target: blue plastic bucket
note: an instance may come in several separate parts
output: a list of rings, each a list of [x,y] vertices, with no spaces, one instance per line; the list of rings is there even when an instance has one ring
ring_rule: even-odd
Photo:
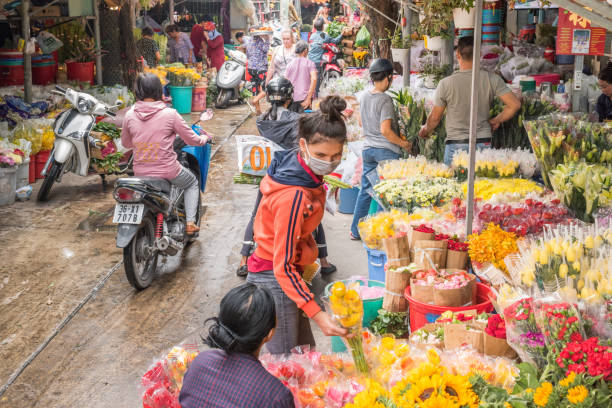
[[[485,42],[498,42],[500,37],[500,34],[498,33],[491,33],[489,34],[483,34],[482,37],[482,41]]]
[[[482,28],[482,32],[483,34],[488,33],[499,33],[500,31],[500,26],[498,25],[483,25]]]
[[[379,210],[377,201],[372,199],[370,205],[368,213],[368,215],[376,214]]]
[[[357,199],[360,189],[356,187],[350,189],[340,189],[340,202],[338,210],[340,213],[347,214],[353,214],[354,212]]]
[[[383,297],[378,298],[363,300],[363,304],[364,314],[362,322],[363,327],[370,327],[371,323],[378,315],[378,311],[382,309],[383,301]],[[346,351],[346,347],[341,337],[333,336],[331,340],[332,346],[332,352],[337,353]],[[370,280],[359,280],[362,287],[366,282],[368,287],[385,287],[385,282],[368,279]],[[326,286],[324,292],[325,296],[329,296],[331,288],[335,282],[332,282]],[[345,285],[351,282],[350,280],[343,280]]]
[[[368,275],[370,280],[374,280],[378,281],[385,282],[385,272],[384,267],[387,261],[387,257],[385,252],[378,250],[369,248],[364,245],[366,249],[368,257]]]
[[[474,34],[474,29],[460,29],[459,32],[459,37],[473,36]]]
[[[201,187],[201,191],[204,192],[205,190],[211,155],[211,146],[208,142],[205,146],[185,146],[182,150],[194,156],[198,161],[200,167],[200,171],[202,179]]]
[[[172,104],[179,114],[186,114],[191,113],[192,103],[192,96],[193,88],[192,86],[184,87],[173,86],[169,86],[170,95],[172,99]]]
[[[502,15],[501,10],[497,9],[486,9],[482,11],[483,15],[482,16],[482,24],[500,24],[501,22],[501,17]]]

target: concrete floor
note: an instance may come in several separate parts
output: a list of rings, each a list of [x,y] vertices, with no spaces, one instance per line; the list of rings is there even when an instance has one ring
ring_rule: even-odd
[[[216,144],[203,203],[206,209],[199,240],[187,250],[158,267],[160,275],[147,290],[137,292],[128,283],[121,265],[122,252],[115,247],[115,227],[109,221],[114,204],[111,192],[114,178],[108,179],[108,187],[104,190],[98,176],[83,178],[69,174],[52,191],[51,201],[42,204],[33,200],[0,208],[0,358],[0,387],[7,383],[12,375],[97,285],[101,288],[56,335],[0,398],[0,407],[141,407],[139,380],[152,362],[171,347],[184,341],[198,342],[203,321],[217,313],[219,301],[230,288],[243,281],[234,275],[240,259],[239,251],[244,228],[250,215],[256,194],[256,186],[233,184],[232,177],[237,172],[234,134],[257,134],[253,116],[244,122],[248,114],[247,106],[239,106],[223,111],[215,111],[215,117],[203,126],[216,135]],[[317,276],[313,285],[314,292],[319,293],[328,282],[356,275],[367,276],[367,259],[361,243],[348,240],[351,215],[326,215],[324,220],[331,262],[338,266],[339,271],[325,280]],[[320,351],[330,351],[330,341],[313,326]]]

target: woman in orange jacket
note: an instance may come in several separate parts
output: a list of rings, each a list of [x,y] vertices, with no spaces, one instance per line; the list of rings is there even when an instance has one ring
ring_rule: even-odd
[[[261,182],[260,189],[262,197],[254,223],[254,239],[258,246],[248,261],[248,281],[268,288],[272,293],[275,301],[277,325],[275,335],[267,344],[268,351],[274,354],[289,353],[291,349],[299,345],[315,344],[308,317],[314,320],[326,336],[345,336],[347,332],[332,321],[331,317],[320,308],[302,277],[303,268],[314,263],[318,256],[318,248],[312,234],[321,222],[324,212],[326,196],[322,176],[331,173],[340,162],[346,137],[346,128],[342,111],[346,109],[346,101],[336,96],[329,96],[320,103],[320,112],[301,116],[299,120],[299,148],[277,152],[265,178]]]

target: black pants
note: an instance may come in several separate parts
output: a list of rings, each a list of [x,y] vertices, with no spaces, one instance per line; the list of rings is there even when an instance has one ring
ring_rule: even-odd
[[[318,97],[321,84],[323,77],[324,70],[325,66],[325,63],[321,62],[317,63],[316,62],[317,73],[317,77],[316,92],[315,92],[317,97]]]
[[[254,208],[249,222],[245,231],[241,253],[244,256],[250,256],[253,250],[254,244],[254,231],[253,231],[256,214],[261,201],[262,195],[259,190],[258,193]],[[321,223],[313,233],[314,238],[317,244],[319,252],[319,258],[326,258],[328,254],[324,230]]]

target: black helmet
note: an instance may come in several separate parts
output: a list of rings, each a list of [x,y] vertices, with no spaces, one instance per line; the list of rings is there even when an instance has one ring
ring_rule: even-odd
[[[394,70],[392,63],[387,59],[382,58],[378,58],[378,59],[373,60],[369,68],[369,72],[370,74],[377,73],[387,73],[392,74]]]
[[[267,98],[268,102],[284,102],[289,101],[293,99],[293,95],[294,89],[292,83],[287,79],[283,77],[274,77],[268,84],[266,88]]]

